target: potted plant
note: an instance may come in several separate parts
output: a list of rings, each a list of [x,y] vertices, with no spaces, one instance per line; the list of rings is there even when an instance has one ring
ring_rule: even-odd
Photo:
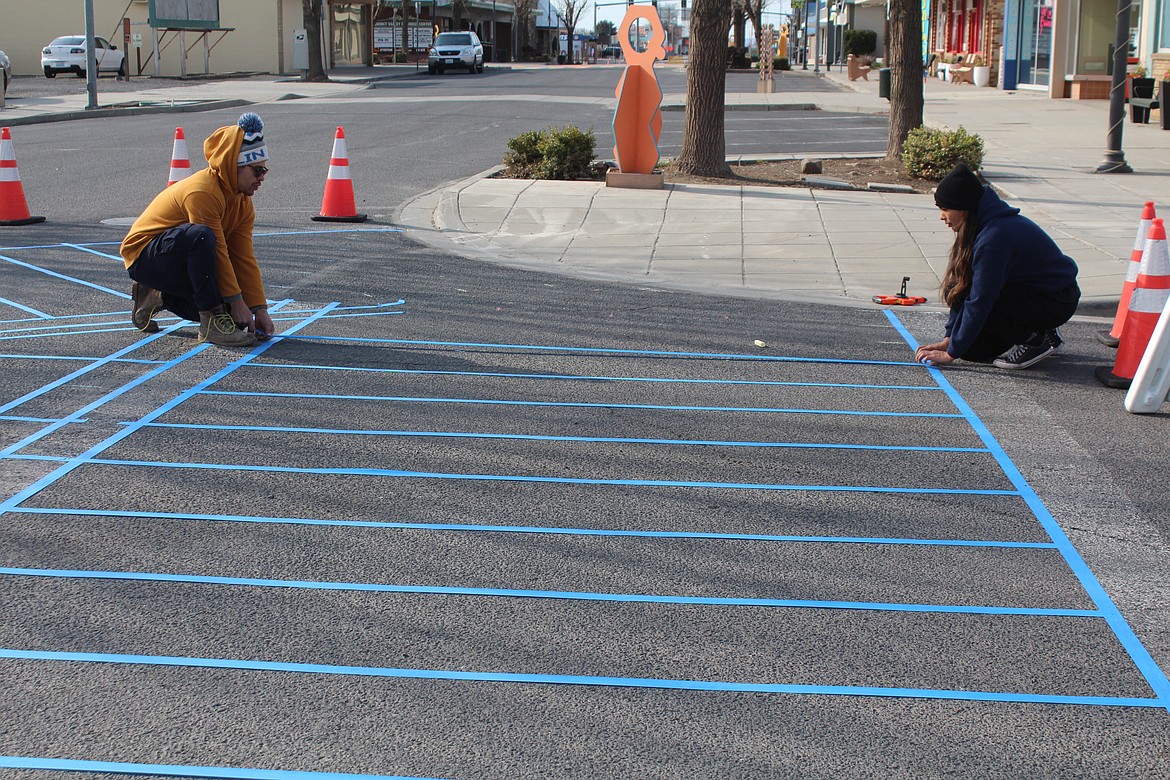
[[[1155,79],[1147,77],[1147,71],[1144,65],[1138,64],[1132,67],[1129,71],[1130,85],[1130,96],[1136,98],[1142,98],[1147,99],[1153,97],[1155,85]]]
[[[988,87],[990,79],[990,66],[985,64],[981,55],[977,55],[973,62],[972,80],[976,87]]]

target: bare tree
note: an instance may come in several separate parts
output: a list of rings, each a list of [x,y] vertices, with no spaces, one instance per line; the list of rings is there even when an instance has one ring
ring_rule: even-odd
[[[322,32],[320,23],[322,12],[322,0],[302,0],[302,11],[308,48],[308,69],[301,80],[318,82],[329,80],[324,68],[322,57]]]
[[[732,0],[695,0],[691,14],[691,45],[687,76],[687,97],[682,148],[674,167],[679,173],[716,177],[729,177],[732,171],[726,161],[725,122],[724,118],[727,39],[732,13]]]
[[[910,131],[923,125],[924,100],[923,65],[921,55],[922,37],[921,5],[919,0],[891,0],[889,7],[888,33],[889,37],[888,65],[891,69],[890,106],[888,128],[887,159],[901,160],[904,143]]]
[[[567,63],[572,64],[573,60],[573,48],[572,43],[575,28],[588,5],[588,0],[559,0],[555,7],[562,19],[566,28],[568,46]]]
[[[754,32],[754,36],[757,43],[757,48],[762,45],[763,37],[763,22],[762,17],[764,8],[767,6],[768,0],[735,0],[742,7],[744,15],[751,24]],[[762,51],[760,56],[763,57]]]

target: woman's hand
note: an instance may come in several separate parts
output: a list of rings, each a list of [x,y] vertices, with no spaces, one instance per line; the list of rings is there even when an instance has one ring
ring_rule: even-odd
[[[919,346],[915,353],[915,358],[916,362],[939,366],[951,364],[956,359],[947,352],[949,345],[949,337],[945,337],[942,341],[936,343]]]

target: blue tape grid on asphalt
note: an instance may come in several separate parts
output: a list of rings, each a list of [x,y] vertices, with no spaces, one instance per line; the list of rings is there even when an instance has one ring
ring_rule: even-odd
[[[29,486],[0,503],[0,516],[12,510],[25,500],[92,459],[96,455],[131,435],[143,424],[151,422],[205,388],[225,377],[275,344],[271,339],[259,344],[246,354],[156,409],[135,423],[130,424],[75,458],[69,460]],[[336,307],[337,303],[330,303],[318,312],[290,329],[294,331],[307,326]],[[203,343],[171,363],[176,363],[187,359],[209,345]],[[127,386],[103,396],[106,400],[126,392]],[[150,373],[155,374],[170,367],[169,363]]]
[[[23,514],[140,518],[147,519],[325,526],[443,531],[448,530],[488,533],[511,533],[650,538],[728,540],[812,543],[1021,548],[1054,549],[1054,543],[1004,540],[987,540],[823,536],[616,529],[453,523],[433,523],[260,516],[190,513],[179,513],[46,507],[21,507],[16,510]],[[15,455],[9,457],[17,459],[65,460],[48,456],[29,456]]]
[[[402,585],[398,584],[286,580],[138,572],[40,569],[0,567],[0,575],[73,579],[94,579],[166,582],[312,590],[469,596],[633,603],[677,604],[686,605],[820,609],[960,614],[1045,616],[1052,617],[1101,617],[1097,610],[966,605],[922,604],[887,602],[856,602],[804,599],[780,599],[736,597],[669,596],[648,594],[612,593],[471,587]]]
[[[963,415],[958,413],[939,413],[874,411],[839,409],[814,409],[798,407],[759,407],[703,406],[585,402],[557,402],[504,399],[489,399],[333,394],[207,390],[204,394],[230,396],[372,401],[402,403],[436,403],[546,407],[590,408],[613,408],[650,410],[755,413],[800,414],[843,416],[895,417],[957,419],[963,419]]]
[[[937,367],[927,368],[958,409],[967,417],[978,436],[983,440],[1010,481],[1016,486],[1027,505],[1055,544],[1068,565],[1156,695],[1159,706],[1170,710],[1170,682],[1142,644],[1059,525],[998,442],[962,396],[956,390]],[[903,337],[912,350],[918,347],[917,341],[892,311],[886,309],[887,318]]]
[[[925,385],[892,385],[771,380],[748,380],[591,375],[526,373],[385,368],[360,366],[316,365],[253,362],[248,368],[268,368],[300,370],[445,376],[463,376],[513,379],[632,383],[746,386],[803,387],[844,389],[907,390],[931,392],[941,392],[940,387]]]
[[[988,448],[976,447],[912,445],[875,445],[842,443],[743,441],[696,439],[679,439],[521,434],[470,432],[351,429],[319,428],[288,426],[232,425],[177,423],[159,423],[155,422],[142,427],[181,429],[251,431],[337,435],[436,438],[607,443],[646,444],[669,446],[712,446],[737,448],[826,449],[926,452],[948,452],[989,453]]]
[[[285,770],[153,764],[45,758],[21,756],[0,756],[0,767],[31,770],[126,774],[171,777],[185,777],[206,778],[210,780],[439,780],[434,778]]]
[[[702,691],[937,699],[986,702],[1139,707],[1159,708],[1165,705],[1156,699],[1125,697],[1077,696],[957,690],[757,683],[678,679],[481,672],[405,668],[351,666],[190,657],[18,650],[0,648],[0,658],[228,669],[309,674],[328,674],[390,678],[540,684],[554,684]]]
[[[754,684],[743,684],[749,687],[742,690],[768,690],[811,693],[831,691],[856,695],[862,691],[869,691],[860,695],[907,695],[919,697],[940,696],[944,698],[963,698],[972,696],[977,699],[1003,701],[1007,700],[1030,701],[1038,701],[1043,700],[1066,703],[1088,703],[1099,704],[1104,702],[1122,703],[1126,706],[1165,706],[1165,677],[1160,677],[1163,685],[1159,688],[1157,677],[1162,674],[1147,654],[1142,658],[1144,649],[1130,631],[1132,642],[1127,643],[1126,638],[1119,633],[1119,627],[1128,633],[1128,627],[1098,584],[1097,589],[1104,600],[1116,615],[1116,619],[1110,620],[1111,626],[1147,678],[1158,695],[1158,699],[1122,699],[1106,697],[1047,697],[1028,694],[1010,694],[979,692],[966,692],[924,691],[913,689],[880,689],[840,688],[833,686],[761,686]],[[46,653],[42,657],[60,658],[68,655],[75,660],[98,660],[110,662],[125,662],[140,663],[147,659],[152,663],[159,663],[187,665],[195,662],[199,665],[229,663],[235,668],[237,664],[244,663],[247,668],[282,668],[289,671],[313,669],[318,671],[347,670],[343,672],[332,671],[333,673],[368,674],[372,670],[362,667],[317,667],[313,665],[290,664],[273,664],[269,662],[251,662],[225,661],[221,659],[176,659],[163,656],[103,656],[99,654],[74,654]],[[529,681],[536,679],[552,682],[579,684],[619,684],[658,687],[662,687],[664,681],[645,680],[638,678],[579,678],[568,676],[522,675],[494,675],[488,675],[492,679],[524,680]],[[140,421],[139,427],[146,424],[194,393],[198,392],[200,388],[205,388],[253,358],[274,342],[270,341],[258,348],[254,353],[227,367],[220,372]],[[68,462],[41,481],[47,484],[84,462],[98,462],[92,456],[124,438],[136,427],[132,424],[105,442],[79,457]],[[1002,450],[970,410],[965,403],[959,403],[960,408],[964,408],[964,413],[980,431],[981,437],[985,434],[994,446],[990,448],[998,451],[997,460],[1000,454],[1013,474],[1013,483],[1018,476],[1020,483],[1027,487]],[[469,674],[476,678],[480,678],[480,673],[462,673],[436,672],[432,670],[379,670],[383,672],[392,672],[395,676],[408,675],[421,675],[429,677],[439,676],[449,679],[471,679],[465,676]],[[0,514],[15,507],[28,496],[44,488],[34,485],[0,507]],[[531,345],[503,345],[465,344],[464,345],[478,348],[485,347],[496,349],[512,347],[522,349],[539,348]],[[941,376],[936,376],[952,398],[962,401]],[[682,683],[689,687],[693,685],[704,686],[713,684],[701,681],[665,681],[671,683]],[[1085,573],[1095,585],[1097,583],[1081,560],[1079,566],[1078,577]],[[609,353],[620,352],[629,353],[634,351],[626,350],[584,350],[565,348],[577,352],[581,351],[592,352],[596,351]],[[1070,566],[1080,559],[1065,537],[1064,544],[1071,552],[1076,561],[1070,561]],[[896,319],[887,313],[891,321],[905,336],[909,335]],[[429,342],[404,342],[400,340],[376,340],[381,342],[417,344]],[[754,356],[736,356],[745,359],[776,359]],[[1028,491],[1043,511],[1043,506],[1028,487]],[[27,651],[2,651],[5,655],[11,653],[21,654]],[[709,359],[718,356],[689,353]],[[831,362],[862,362],[870,363],[874,361],[827,361]],[[327,311],[322,311],[317,314],[318,318],[325,315]],[[1150,667],[1156,673],[1151,681]],[[713,683],[722,688],[727,683]],[[684,355],[688,353],[669,353],[673,355]],[[1048,520],[1055,527],[1055,523],[1049,516]],[[643,354],[663,354],[657,353],[639,352]],[[1133,644],[1139,652],[1135,655]],[[1061,546],[1060,540],[1055,540],[1058,546]],[[801,361],[816,360],[800,358]],[[937,369],[931,372],[937,375]],[[1010,471],[1005,467],[1005,474]],[[642,484],[641,480],[634,484]],[[597,682],[603,679],[607,682]]]

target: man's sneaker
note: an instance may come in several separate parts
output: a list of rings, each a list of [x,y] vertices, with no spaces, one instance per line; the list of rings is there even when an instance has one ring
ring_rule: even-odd
[[[1052,331],[1035,333],[1023,343],[1016,346],[1000,357],[993,361],[993,365],[998,368],[1013,370],[1028,368],[1055,353],[1057,348],[1051,337]]]
[[[132,323],[141,331],[147,333],[154,333],[159,331],[159,325],[152,320],[163,305],[162,293],[137,282],[132,283]]]
[[[1055,351],[1059,352],[1061,347],[1064,342],[1062,337],[1058,329],[1055,328],[1045,332],[1049,342],[1053,347]]]
[[[217,346],[230,347],[243,347],[250,346],[256,343],[256,339],[253,333],[246,330],[239,329],[233,319],[227,306],[222,303],[208,311],[199,311],[200,323],[198,333],[198,343],[209,341]]]

